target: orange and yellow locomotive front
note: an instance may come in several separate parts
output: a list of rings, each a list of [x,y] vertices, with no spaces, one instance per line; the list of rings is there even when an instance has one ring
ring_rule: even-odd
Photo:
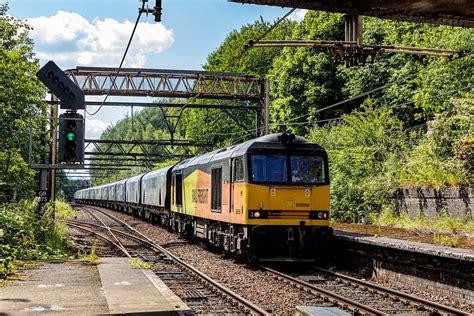
[[[298,137],[293,144],[280,143],[280,135],[276,134],[263,137],[250,143],[245,143],[233,148],[218,151],[178,164],[173,171],[171,194],[171,209],[175,216],[183,218],[192,217],[195,221],[195,231],[199,231],[202,236],[209,236],[208,231],[212,230],[231,237],[229,243],[240,239],[239,245],[245,244],[248,249],[256,249],[261,253],[271,248],[276,249],[275,253],[310,254],[331,232],[329,225],[329,199],[330,193],[327,155],[323,148]]]
[[[300,226],[303,221],[305,226],[329,226],[329,198],[330,190],[329,185],[297,186],[273,185],[246,183],[234,183],[234,199],[233,204],[235,216],[230,221],[250,225]]]

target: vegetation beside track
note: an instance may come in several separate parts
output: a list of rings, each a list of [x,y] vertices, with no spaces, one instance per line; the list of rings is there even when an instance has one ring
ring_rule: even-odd
[[[55,207],[53,202],[49,203],[45,208],[45,212],[41,218],[38,218],[36,201],[31,201],[23,200],[23,201],[7,203],[0,205],[0,227],[3,231],[3,237],[0,237],[0,284],[11,274],[14,273],[15,268],[18,261],[27,260],[50,259],[68,258],[70,255],[67,242],[67,237],[66,232],[67,228],[64,224],[52,221],[54,209],[57,218],[70,218],[74,216],[74,211],[69,205],[61,201],[57,201]]]
[[[386,54],[376,57],[375,61],[349,68],[336,62],[330,51],[310,48],[264,48],[243,49],[246,43],[259,37],[271,27],[272,23],[260,19],[231,32],[218,48],[210,54],[204,68],[210,71],[244,72],[269,78],[271,86],[271,131],[292,131],[326,147],[329,153],[332,188],[331,206],[334,221],[357,222],[361,213],[374,220],[384,212],[392,211],[389,199],[398,188],[409,186],[474,186],[474,112],[472,44],[474,40],[474,29],[417,23],[401,22],[364,17],[363,43],[436,48],[465,51],[451,59],[397,54]],[[33,75],[39,68],[27,24],[7,14],[7,5],[0,5],[0,155],[0,204],[33,198],[37,183],[34,172],[28,167],[28,133],[31,125],[33,146],[32,162],[39,162],[49,146],[49,135],[43,132],[47,126],[47,104],[42,100],[47,90]],[[220,110],[185,110],[176,128],[176,137],[214,144],[218,147],[243,141],[256,135],[254,129],[244,130],[240,125],[254,127],[256,115],[239,113],[239,124]],[[344,25],[342,15],[322,12],[309,11],[301,22],[285,20],[263,39],[344,40]],[[168,126],[163,117],[177,115],[181,109],[172,109],[163,114],[159,109],[148,108],[132,116],[119,121],[101,136],[105,139],[163,139],[169,136]],[[95,184],[112,181],[144,171],[133,167],[129,172],[108,172],[109,177],[94,180]],[[348,99],[387,84],[392,86],[325,110],[328,105]],[[223,101],[222,104],[230,104],[236,101]]]
[[[390,199],[399,188],[426,186],[439,188],[452,185],[467,186],[474,184],[474,158],[472,136],[474,132],[474,103],[469,100],[459,100],[449,109],[427,122],[427,131],[406,130],[402,120],[395,114],[393,109],[375,106],[369,99],[361,108],[343,116],[341,120],[320,127],[316,126],[310,133],[310,139],[320,144],[328,150],[329,156],[332,188],[331,193],[331,206],[333,218],[338,221],[357,222],[362,215],[367,219],[374,219],[384,211],[387,214],[394,211]]]
[[[291,131],[323,146],[329,151],[332,188],[331,205],[333,221],[357,222],[363,213],[367,219],[374,219],[385,210],[393,210],[389,199],[401,187],[416,187],[472,186],[474,182],[474,102],[472,69],[474,65],[474,56],[456,56],[452,59],[398,54],[379,55],[374,62],[350,68],[336,62],[330,51],[307,48],[264,48],[242,49],[246,43],[257,38],[271,26],[269,22],[258,20],[230,33],[220,47],[210,54],[204,69],[212,71],[236,71],[269,78],[271,87],[271,131]],[[364,44],[428,47],[472,52],[474,29],[393,21],[364,17]],[[196,141],[214,143],[217,148],[254,137],[254,130],[243,130],[227,115],[217,110],[189,110],[185,111],[175,134]],[[337,14],[309,11],[302,22],[284,21],[264,39],[344,40],[343,16]],[[160,139],[168,134],[161,110],[150,108],[117,122],[101,136],[105,139]],[[96,185],[111,182],[143,171],[136,169],[92,180]],[[356,96],[387,84],[391,86],[338,106],[323,110],[327,106]],[[240,122],[248,126],[254,125],[254,115],[247,116],[239,113]],[[178,114],[173,108],[168,115]]]

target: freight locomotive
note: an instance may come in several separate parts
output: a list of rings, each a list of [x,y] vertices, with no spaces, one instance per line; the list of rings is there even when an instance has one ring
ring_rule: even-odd
[[[260,137],[242,143],[185,160],[173,165],[109,184],[77,191],[74,196],[76,203],[100,206],[122,211],[165,226],[189,238],[198,238],[227,252],[251,258],[266,258],[278,256],[314,258],[324,253],[333,232],[329,225],[329,198],[330,192],[327,153],[322,147],[294,134],[279,133]]]

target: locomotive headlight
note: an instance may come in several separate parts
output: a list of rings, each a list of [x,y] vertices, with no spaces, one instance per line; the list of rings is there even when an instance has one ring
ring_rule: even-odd
[[[256,211],[249,211],[248,215],[250,219],[264,219],[268,218],[268,211],[260,210]]]
[[[324,220],[328,220],[329,216],[329,215],[328,211],[311,211],[309,215],[310,220],[311,219]]]

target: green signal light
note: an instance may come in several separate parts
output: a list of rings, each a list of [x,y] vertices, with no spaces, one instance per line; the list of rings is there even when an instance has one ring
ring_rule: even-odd
[[[66,139],[69,141],[74,141],[76,137],[76,134],[73,132],[70,132],[66,133]]]

